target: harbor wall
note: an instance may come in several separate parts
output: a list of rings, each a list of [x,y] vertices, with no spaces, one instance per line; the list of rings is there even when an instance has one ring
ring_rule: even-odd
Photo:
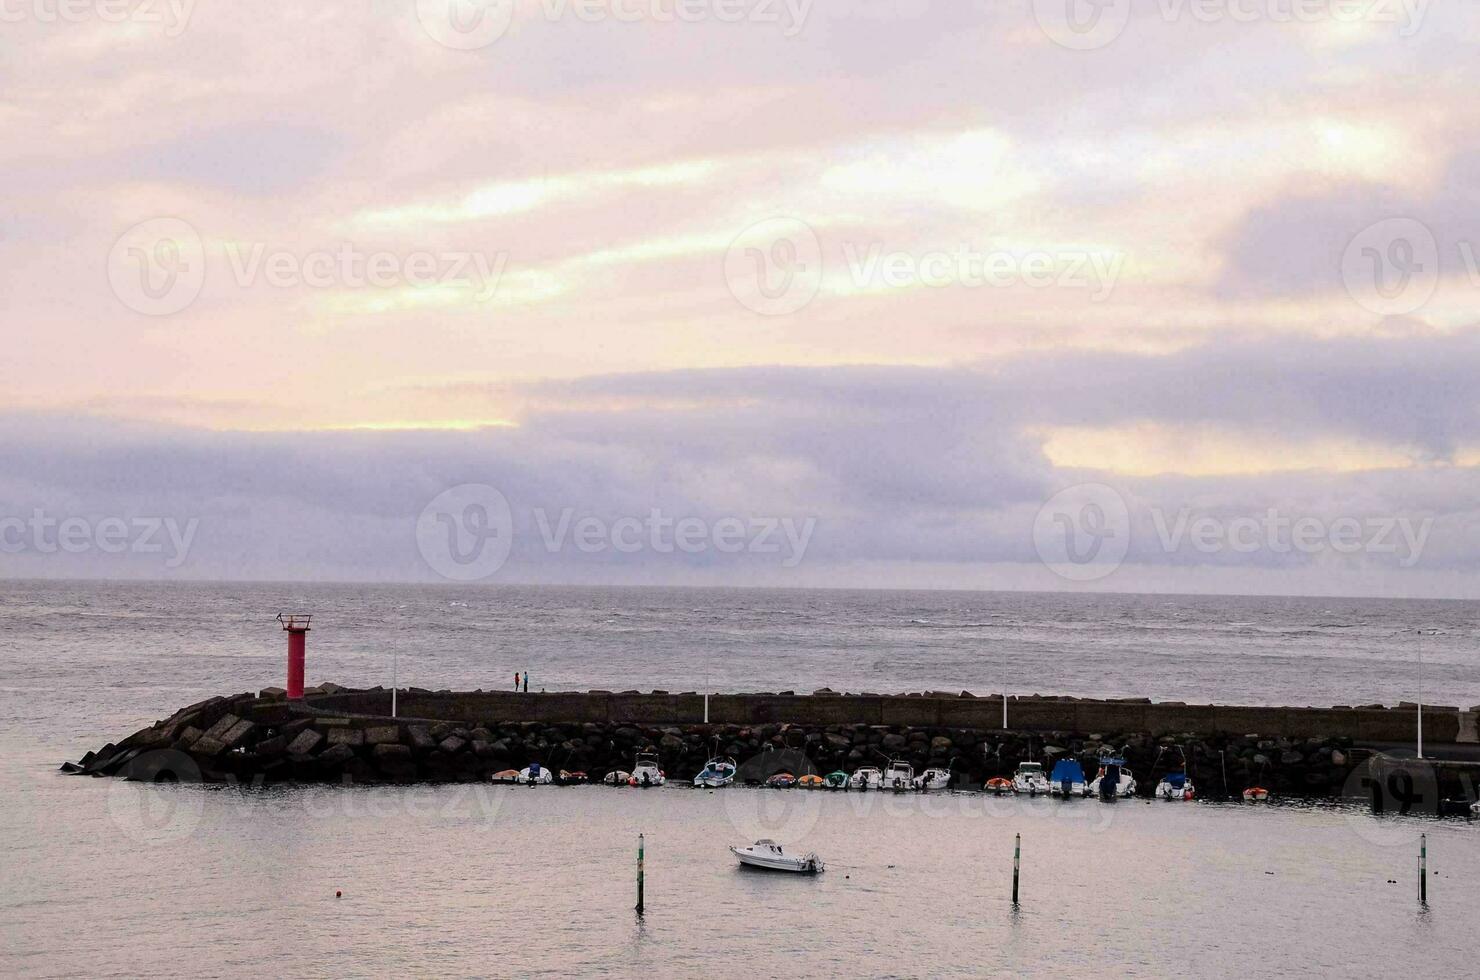
[[[1412,741],[1416,727],[1416,707],[1351,707],[1317,708],[1199,705],[1129,701],[1032,698],[1008,698],[1010,729],[1027,732],[1135,731],[1156,734],[1255,734],[1290,737],[1334,736],[1373,742]],[[425,691],[413,689],[398,694],[398,712],[405,717],[490,723],[699,724],[704,720],[704,698],[697,694],[585,692],[534,693]],[[761,724],[906,726],[924,728],[1002,729],[1002,702],[1000,697],[909,695],[800,694],[713,694],[708,701],[711,724],[754,725]],[[310,696],[304,704],[312,710],[372,715],[389,714],[389,690],[341,691]],[[1461,712],[1454,708],[1424,708],[1425,739],[1434,743],[1455,742],[1461,732]]]

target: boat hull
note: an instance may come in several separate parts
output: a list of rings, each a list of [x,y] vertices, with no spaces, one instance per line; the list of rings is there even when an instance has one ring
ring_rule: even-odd
[[[802,874],[816,874],[823,870],[822,862],[813,857],[801,858],[786,856],[778,857],[753,853],[737,848],[731,847],[732,852],[743,866],[764,870]]]

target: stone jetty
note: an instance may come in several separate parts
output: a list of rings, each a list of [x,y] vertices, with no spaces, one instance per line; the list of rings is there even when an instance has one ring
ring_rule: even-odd
[[[827,773],[902,759],[917,767],[950,767],[956,786],[979,789],[990,776],[1010,776],[1020,761],[1077,758],[1089,772],[1103,753],[1123,756],[1146,793],[1164,773],[1186,767],[1203,797],[1238,797],[1246,787],[1262,786],[1283,797],[1370,797],[1378,805],[1396,798],[1441,810],[1440,801],[1473,798],[1479,765],[1418,764],[1382,753],[1374,745],[1409,734],[1414,712],[1404,708],[1285,709],[1243,708],[1049,698],[1009,699],[1009,729],[1001,728],[1001,700],[963,694],[846,695],[830,692],[712,696],[704,724],[704,698],[695,694],[589,692],[544,694],[402,690],[397,718],[389,717],[389,690],[353,690],[327,683],[290,702],[278,688],[213,698],[185,707],[167,718],[62,766],[65,772],[151,781],[354,783],[472,782],[537,761],[548,769],[584,772],[593,782],[609,771],[630,769],[637,751],[656,751],[670,777],[686,782],[717,752],[742,762],[741,778],[759,781],[778,771]],[[1425,726],[1439,742],[1466,733],[1475,711],[1425,710]],[[1264,730],[1219,722],[1220,715],[1231,722],[1264,722]]]

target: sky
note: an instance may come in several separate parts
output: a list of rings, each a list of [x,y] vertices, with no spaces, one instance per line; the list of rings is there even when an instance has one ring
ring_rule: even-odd
[[[1409,0],[379,0],[252,5],[160,0],[0,1],[0,577],[206,578],[1046,589],[1473,597],[1480,595],[1480,413],[1480,104],[1474,99],[1480,7]]]

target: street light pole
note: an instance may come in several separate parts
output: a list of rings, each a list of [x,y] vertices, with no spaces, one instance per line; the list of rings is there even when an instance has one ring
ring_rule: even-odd
[[[1008,705],[1006,659],[1006,649],[1004,644],[1002,651],[1002,698],[1003,720],[1002,724],[1003,730],[1008,730]]]
[[[1421,628],[1418,632],[1418,684],[1417,707],[1417,759],[1423,759],[1423,726],[1422,722],[1423,700],[1423,632]]]
[[[391,703],[391,717],[396,719],[397,715],[398,662],[398,646],[393,649],[393,681]]]

